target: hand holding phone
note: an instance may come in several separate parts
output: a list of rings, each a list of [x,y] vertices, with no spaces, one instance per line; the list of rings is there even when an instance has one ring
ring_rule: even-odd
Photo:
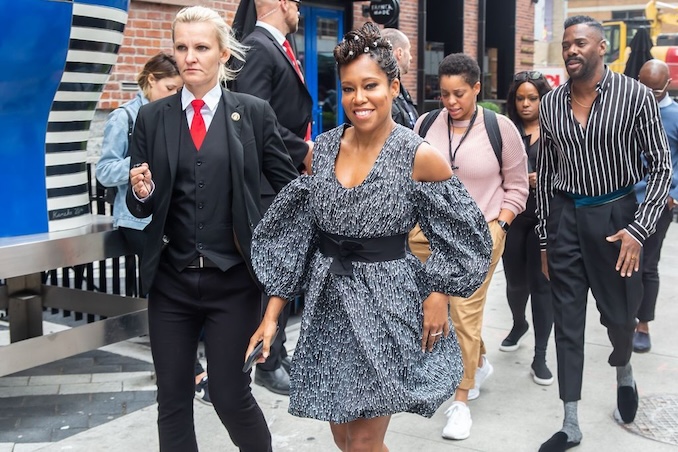
[[[263,340],[260,340],[252,351],[247,358],[243,366],[242,371],[245,373],[249,372],[257,360],[261,357],[263,349]],[[280,328],[276,328],[276,332],[272,338],[270,343],[273,343],[277,337]]]

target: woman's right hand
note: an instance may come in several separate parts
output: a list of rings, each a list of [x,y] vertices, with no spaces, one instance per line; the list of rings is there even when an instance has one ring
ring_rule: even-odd
[[[264,363],[270,354],[270,347],[277,329],[277,321],[265,318],[264,318],[255,332],[251,337],[244,358],[245,362],[250,354],[259,342],[263,340],[263,344],[262,353],[259,358],[257,358],[256,363]]]
[[[272,340],[276,333],[278,320],[279,315],[287,301],[277,296],[272,296],[269,300],[267,308],[262,320],[259,326],[250,339],[249,344],[244,357],[244,362],[256,346],[258,342],[263,340],[262,356],[257,359],[257,363],[264,363],[270,354],[270,348]]]
[[[136,165],[130,169],[130,183],[138,199],[143,199],[147,197],[151,194],[152,186],[152,175],[148,165],[146,162]]]

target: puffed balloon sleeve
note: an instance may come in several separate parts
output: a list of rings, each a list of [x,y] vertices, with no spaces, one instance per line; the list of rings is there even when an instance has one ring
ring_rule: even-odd
[[[442,292],[453,296],[468,297],[482,284],[488,271],[492,249],[492,241],[484,216],[459,179],[455,176],[448,180],[440,182],[414,182],[415,188],[412,193],[414,206],[416,206],[419,224],[430,243],[431,253],[425,264],[425,273],[427,277],[430,291]]]
[[[289,301],[294,295],[301,291],[308,266],[308,262],[316,246],[316,228],[309,206],[310,176],[303,175],[288,184],[278,195],[254,231],[252,243],[252,264],[257,277],[269,296],[278,296]]]

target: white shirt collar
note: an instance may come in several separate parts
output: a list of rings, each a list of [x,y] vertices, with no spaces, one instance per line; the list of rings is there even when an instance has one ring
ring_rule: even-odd
[[[279,30],[271,25],[265,22],[259,21],[257,21],[255,25],[263,28],[270,32],[276,40],[281,46],[286,39],[285,35]]]
[[[222,88],[218,82],[214,87],[203,96],[203,100],[205,101],[205,106],[207,106],[211,112],[214,112],[218,104],[222,94]],[[182,111],[186,109],[196,97],[185,86],[181,92]]]
[[[658,103],[659,108],[663,108],[668,106],[672,104],[672,100],[670,96],[669,97],[668,92]]]

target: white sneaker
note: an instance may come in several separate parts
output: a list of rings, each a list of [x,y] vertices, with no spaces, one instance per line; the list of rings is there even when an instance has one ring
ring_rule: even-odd
[[[474,388],[470,389],[468,395],[468,400],[474,400],[478,398],[480,394],[480,388],[483,383],[493,372],[493,367],[485,355],[482,356],[483,363],[483,367],[478,367],[475,374],[475,383]]]
[[[447,423],[442,432],[442,437],[446,439],[459,440],[467,439],[470,435],[470,431],[472,424],[472,420],[469,408],[465,403],[456,401],[447,409],[445,413],[448,417]]]

